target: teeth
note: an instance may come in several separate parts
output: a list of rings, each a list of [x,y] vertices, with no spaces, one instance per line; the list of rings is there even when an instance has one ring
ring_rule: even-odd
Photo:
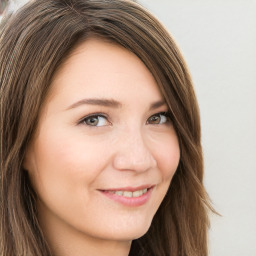
[[[132,197],[133,196],[133,192],[128,191],[124,191],[123,194],[124,197]]]
[[[121,191],[116,191],[115,194],[119,196],[123,196],[123,193],[125,192]]]
[[[138,197],[142,195],[143,191],[141,190],[137,191],[134,191],[133,193],[133,197]]]
[[[127,191],[109,191],[109,193],[115,194],[119,196],[122,196],[130,198],[133,197],[138,197],[144,194],[149,190],[147,189],[142,189],[144,190],[133,191],[135,192]]]

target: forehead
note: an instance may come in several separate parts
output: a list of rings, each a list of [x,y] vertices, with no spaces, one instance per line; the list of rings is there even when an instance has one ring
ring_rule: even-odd
[[[68,98],[72,96],[78,98],[82,96],[98,97],[99,96],[119,98],[127,97],[131,96],[136,98],[148,96],[157,100],[163,97],[153,76],[140,59],[134,54],[122,47],[114,43],[108,42],[98,39],[93,38],[84,42],[74,49],[69,56],[61,66],[55,75],[51,87],[51,95],[62,94],[67,94]]]

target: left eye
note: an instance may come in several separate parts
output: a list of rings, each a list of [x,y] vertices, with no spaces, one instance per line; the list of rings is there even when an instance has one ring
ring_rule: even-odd
[[[108,123],[107,118],[105,116],[99,115],[92,115],[87,117],[82,120],[82,123],[87,125],[90,126],[100,127],[101,126],[106,126]]]
[[[170,121],[170,118],[168,113],[164,112],[160,113],[153,115],[147,120],[147,124],[164,124]]]

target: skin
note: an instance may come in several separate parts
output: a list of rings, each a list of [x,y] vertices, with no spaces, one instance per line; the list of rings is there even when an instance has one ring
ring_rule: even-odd
[[[152,220],[167,191],[180,159],[180,153],[178,140],[170,118],[163,114],[157,113],[169,111],[152,75],[138,57],[120,46],[95,39],[90,39],[78,46],[55,75],[48,98],[44,104],[39,119],[39,125],[26,153],[24,168],[28,171],[32,185],[38,196],[37,204],[40,224],[48,242],[55,256],[73,256],[94,255],[119,256],[128,255],[132,240],[140,237],[145,234],[150,226]],[[154,186],[147,202],[139,206],[127,206],[115,201],[104,195],[101,191],[119,188],[140,186],[144,184]],[[100,114],[106,117],[85,118],[91,115]],[[87,99],[98,99],[93,101]]]

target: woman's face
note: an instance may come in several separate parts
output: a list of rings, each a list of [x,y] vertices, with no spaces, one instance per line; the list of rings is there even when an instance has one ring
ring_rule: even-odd
[[[127,241],[140,237],[148,230],[152,220],[166,193],[179,162],[180,154],[178,140],[169,115],[167,106],[152,75],[139,58],[125,49],[113,44],[94,39],[89,39],[75,50],[55,75],[49,95],[41,111],[37,131],[26,153],[24,165],[29,174],[34,189],[38,195],[37,205],[39,214],[39,220],[44,231],[50,236],[57,234],[61,237],[67,234],[79,234],[92,239]]]

